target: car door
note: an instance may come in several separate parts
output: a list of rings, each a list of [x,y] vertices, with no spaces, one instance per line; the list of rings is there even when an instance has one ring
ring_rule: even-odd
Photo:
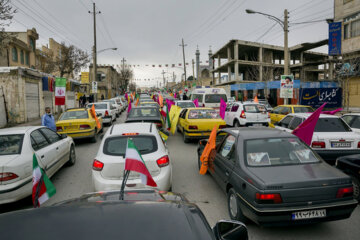
[[[185,120],[187,111],[187,109],[183,109],[179,116],[179,130],[180,128],[182,132],[184,129]]]
[[[285,117],[280,121],[275,124],[275,128],[281,130],[288,132],[292,132],[293,131],[289,129],[290,122],[293,120],[293,116],[287,116]]]
[[[230,111],[229,117],[229,121],[228,125],[234,126],[234,121],[237,115],[237,114],[240,115],[240,113],[238,114],[238,112],[240,105],[236,103],[234,103],[231,108]]]
[[[271,114],[270,113],[271,123],[273,124],[279,121],[278,118],[280,117],[278,116],[279,112],[284,108],[280,106],[281,107],[278,107],[274,108]]]
[[[226,108],[225,111],[224,121],[228,124],[226,125],[231,125],[230,120],[229,122],[229,117],[232,104],[233,103],[228,103]]]
[[[235,165],[235,155],[236,137],[230,134],[228,134],[223,141],[217,151],[214,160],[213,164],[214,166],[214,177],[222,189],[226,189],[226,186],[229,181],[229,179]]]

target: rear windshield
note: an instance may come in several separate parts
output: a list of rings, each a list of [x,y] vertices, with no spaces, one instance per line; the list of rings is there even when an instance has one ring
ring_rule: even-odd
[[[107,109],[107,104],[94,104],[95,105],[95,109]],[[91,108],[93,104],[90,104],[89,103],[88,108]]]
[[[88,117],[88,111],[68,111],[70,112],[66,112],[61,115],[60,120],[64,120],[81,119],[88,119],[89,115]]]
[[[115,100],[106,100],[103,102],[108,102],[112,104],[116,104]]]
[[[197,100],[200,102],[204,101],[203,100],[203,94],[192,94],[191,100],[199,99]]]
[[[188,108],[195,107],[195,104],[192,102],[178,102],[177,105],[182,108]]]
[[[227,101],[227,99],[226,94],[206,94],[205,97],[205,103],[220,103],[220,99],[223,99],[226,103]]]
[[[315,127],[315,132],[349,132],[353,131],[351,129],[342,119],[338,118],[319,118],[317,123]]]
[[[221,117],[219,115],[216,111],[212,109],[200,109],[198,110],[192,110],[189,112],[188,119],[216,119]]]
[[[124,156],[126,151],[127,141],[128,137],[122,136],[118,137],[114,137],[108,138],[105,141],[103,150],[104,154],[118,156]],[[136,136],[132,136],[131,138],[133,141],[135,145],[141,154],[148,154],[157,151],[158,148],[156,138],[153,136],[143,136],[140,135]]]
[[[156,108],[132,108],[128,116],[128,118],[141,117],[160,117],[160,111]]]
[[[158,104],[154,102],[155,103],[150,103],[147,102],[139,104],[142,106],[160,106]]]
[[[20,154],[21,152],[23,139],[24,135],[20,134],[16,135],[0,135],[0,155],[5,155]]]
[[[258,113],[260,112],[260,109],[263,109],[261,111],[265,111],[264,110],[264,107],[261,108],[259,109],[257,105],[244,105],[244,111],[248,113]]]
[[[299,139],[295,138],[270,138],[266,139],[261,139],[247,140],[244,147],[245,153],[245,158],[249,166],[270,166],[291,165],[320,162],[319,160],[314,154],[311,149],[304,145]]]
[[[294,107],[294,113],[305,113],[314,112],[314,110],[310,107]]]

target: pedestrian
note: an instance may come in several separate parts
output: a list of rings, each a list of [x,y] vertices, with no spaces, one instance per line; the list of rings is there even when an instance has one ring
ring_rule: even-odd
[[[105,98],[103,94],[101,96],[101,100],[105,100],[103,99]]]
[[[184,92],[183,96],[183,100],[188,100],[188,98],[186,92]]]
[[[46,107],[45,109],[45,113],[42,117],[42,126],[45,126],[52,130],[56,132],[56,128],[54,116],[51,114],[51,110],[50,107]]]

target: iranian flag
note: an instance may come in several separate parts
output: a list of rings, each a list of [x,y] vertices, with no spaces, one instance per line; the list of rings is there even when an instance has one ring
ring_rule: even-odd
[[[171,123],[169,113],[169,109],[167,106],[166,110],[167,108],[166,115],[166,129],[169,130],[170,130],[171,126]]]
[[[65,101],[66,85],[66,78],[56,78],[55,83],[55,105],[65,105]]]
[[[56,189],[42,169],[39,167],[36,155],[34,153],[33,156],[33,176],[32,183],[33,181],[32,195],[32,199],[34,208],[39,207],[51,197],[56,193]]]
[[[136,147],[131,139],[128,139],[125,157],[125,170],[130,171],[134,171],[140,173],[142,183],[149,186],[153,187],[157,187],[157,185],[153,179],[147,168],[145,163]]]

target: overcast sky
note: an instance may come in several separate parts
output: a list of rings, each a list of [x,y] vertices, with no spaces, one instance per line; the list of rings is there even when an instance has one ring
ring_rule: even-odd
[[[102,12],[97,17],[97,45],[98,51],[106,48],[117,47],[118,51],[106,51],[98,55],[98,64],[121,64],[121,60],[124,56],[128,64],[141,66],[135,68],[135,79],[151,78],[150,82],[136,82],[141,84],[154,85],[157,78],[161,77],[162,70],[166,71],[168,76],[175,70],[178,82],[180,79],[181,69],[167,68],[159,68],[158,65],[182,63],[181,39],[183,38],[187,47],[185,48],[186,62],[191,63],[191,59],[195,58],[195,51],[198,44],[201,55],[201,60],[204,64],[208,57],[209,45],[215,51],[232,39],[238,39],[259,42],[276,45],[283,45],[283,32],[280,26],[273,21],[263,16],[256,14],[249,15],[245,13],[245,9],[251,9],[283,18],[284,8],[289,9],[290,23],[311,21],[329,18],[333,18],[333,10],[334,0],[100,0],[12,0],[13,5],[19,10],[8,30],[15,31],[23,31],[27,28],[35,27],[40,36],[38,47],[49,42],[47,38],[51,37],[60,42],[64,41],[75,45],[90,53],[93,42],[93,26],[92,15],[87,12],[92,9],[92,3],[96,2],[97,10]],[[326,21],[315,23],[291,26],[289,36],[289,47],[304,42],[312,42],[328,38],[328,27]],[[323,48],[319,51],[326,52],[328,48]],[[192,72],[190,63],[187,71]],[[158,66],[152,69],[153,64]]]

